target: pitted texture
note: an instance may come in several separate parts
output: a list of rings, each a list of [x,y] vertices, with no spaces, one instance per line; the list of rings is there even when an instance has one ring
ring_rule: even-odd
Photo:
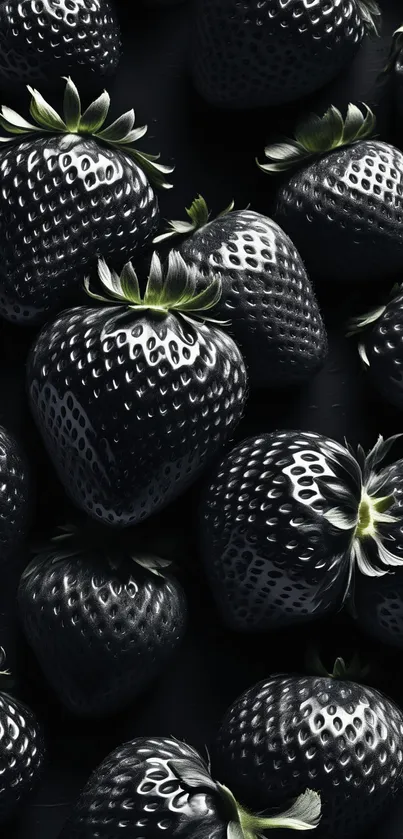
[[[368,828],[385,803],[393,785],[402,774],[403,756],[402,750],[403,716],[399,708],[376,690],[347,681],[325,678],[279,676],[260,683],[244,693],[228,710],[217,738],[213,762],[213,774],[229,787],[237,798],[251,808],[278,806],[288,797],[300,795],[307,787],[320,792],[322,804],[322,818],[316,834],[319,838],[338,839],[355,838]]]
[[[403,407],[403,293],[399,295],[389,302],[383,314],[374,324],[368,333],[363,333],[362,342],[365,348],[369,363],[368,374],[376,388],[385,399],[399,408]]]
[[[354,461],[342,446],[318,434],[289,431],[283,431],[248,439],[239,445],[223,459],[213,475],[202,500],[200,530],[202,557],[217,604],[225,621],[232,627],[246,631],[259,630],[312,621],[340,607],[347,583],[353,530],[337,530],[323,515],[335,505],[326,495],[326,481],[342,481],[348,498],[340,499],[340,508],[349,515],[358,508],[359,494],[347,467]]]
[[[26,635],[47,678],[63,703],[75,714],[97,716],[116,711],[140,694],[162,670],[182,639],[186,620],[186,603],[181,587],[175,580],[147,572],[131,559],[124,560],[114,569],[102,558],[86,556],[62,559],[55,554],[53,560],[35,561],[24,574],[20,584],[18,599],[20,614]]]
[[[0,84],[5,87],[30,84],[42,88],[57,85],[61,77],[71,75],[77,85],[82,81],[85,87],[99,85],[99,78],[110,76],[116,69],[121,55],[120,32],[118,23],[112,4],[109,0],[5,0],[0,5]]]
[[[182,244],[179,250],[187,264],[195,265],[208,277],[221,277],[223,289],[222,296],[215,310],[217,317],[230,322],[228,327],[240,348],[247,363],[250,382],[255,386],[288,385],[305,379],[312,375],[324,359],[326,352],[326,334],[314,293],[300,257],[289,238],[272,220],[252,211],[246,210],[228,214],[211,222],[196,232]]]
[[[355,0],[251,0],[199,0],[196,8],[193,52],[193,75],[196,86],[202,96],[213,104],[236,108],[265,107],[298,99],[318,89],[335,76],[354,56],[365,34],[362,16]]]
[[[118,270],[154,233],[158,225],[159,216],[157,199],[142,170],[121,152],[103,145],[95,139],[71,135],[52,136],[10,144],[0,155],[0,313],[9,320],[24,323],[42,323],[50,313],[58,311],[82,295],[83,280],[93,269],[99,256],[104,256]]]
[[[30,358],[28,376],[31,405],[46,446],[66,489],[74,501],[91,516],[111,524],[127,526],[143,519],[184,491],[224,443],[241,416],[246,397],[246,372],[240,352],[232,339],[219,329],[188,322],[173,315],[162,317],[137,314],[124,308],[109,307],[100,309],[79,308],[68,311],[41,332]]]
[[[11,556],[22,543],[26,536],[32,510],[32,489],[27,462],[23,453],[15,439],[5,429],[0,426],[0,564]]]
[[[8,820],[19,805],[29,794],[36,784],[40,776],[44,758],[44,745],[42,733],[36,719],[31,711],[19,701],[4,693],[0,693],[0,822]]]
[[[403,255],[402,223],[403,219],[403,156],[400,151],[385,143],[366,141],[331,152],[291,174],[279,192],[276,219],[292,239],[301,254],[311,277],[338,282],[383,279],[400,271]]]
[[[62,832],[60,839],[118,839],[155,839],[168,836],[183,839],[227,839],[227,822],[219,816],[214,795],[204,789],[189,788],[178,779],[170,766],[172,760],[187,760],[192,767],[195,751],[185,744],[169,738],[138,738],[113,751],[91,776],[78,801],[70,819]]]

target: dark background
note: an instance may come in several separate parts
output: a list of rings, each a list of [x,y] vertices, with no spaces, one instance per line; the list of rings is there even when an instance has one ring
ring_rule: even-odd
[[[17,679],[16,693],[34,708],[44,725],[49,748],[48,764],[44,779],[28,807],[19,813],[19,822],[2,828],[3,839],[55,839],[91,770],[118,744],[137,735],[173,735],[201,748],[212,740],[224,710],[242,690],[273,672],[304,669],[303,654],[309,641],[319,642],[327,664],[335,655],[358,650],[371,667],[368,681],[403,703],[402,655],[363,639],[344,615],[302,631],[262,636],[239,636],[222,629],[198,565],[194,517],[199,487],[133,534],[134,543],[137,538],[149,540],[151,549],[176,561],[189,597],[190,624],[187,638],[178,657],[149,693],[118,717],[103,722],[78,722],[62,710],[46,687],[19,630],[15,616],[14,600],[18,575],[26,558],[3,578],[0,588],[0,643],[7,652],[7,664]],[[306,110],[324,111],[332,102],[344,111],[348,102],[366,102],[377,109],[379,137],[400,145],[391,83],[380,85],[377,80],[387,58],[391,34],[403,20],[400,0],[380,0],[384,12],[382,38],[366,42],[352,66],[331,85],[307,102],[271,111],[244,113],[221,113],[207,107],[193,93],[186,72],[191,3],[160,10],[140,11],[137,3],[118,0],[124,39],[124,56],[116,79],[107,86],[113,101],[113,117],[134,106],[138,124],[149,123],[149,135],[141,142],[145,151],[161,151],[163,162],[175,162],[174,190],[161,194],[162,218],[184,218],[184,209],[200,191],[215,214],[234,200],[238,209],[247,206],[270,215],[275,183],[256,168],[254,160],[269,140],[289,130]],[[310,385],[297,393],[252,393],[244,420],[236,433],[236,439],[282,427],[304,428],[369,448],[381,432],[384,436],[403,431],[402,415],[377,401],[361,370],[354,342],[344,337],[345,319],[380,299],[382,279],[376,289],[330,288],[323,265],[323,281],[316,287],[329,333],[330,349],[327,364]],[[33,537],[47,533],[69,516],[69,508],[27,412],[24,379],[25,357],[34,334],[5,323],[0,330],[0,423],[22,438],[36,474],[38,502]],[[403,798],[376,834],[381,839],[403,839]]]

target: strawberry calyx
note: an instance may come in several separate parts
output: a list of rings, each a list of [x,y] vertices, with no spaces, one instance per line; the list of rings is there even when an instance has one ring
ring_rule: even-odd
[[[376,123],[376,119],[371,109],[364,104],[365,111],[361,111],[356,105],[349,103],[345,120],[341,113],[333,104],[322,117],[313,114],[300,123],[295,132],[295,137],[266,147],[264,151],[265,156],[269,162],[261,163],[256,159],[257,164],[262,171],[271,174],[277,174],[335,150],[364,140],[373,135]]]
[[[210,772],[210,768],[195,749],[188,747],[191,757],[187,758],[172,759],[168,761],[170,768],[185,787],[202,791],[207,790],[220,797],[225,805],[225,812],[228,819],[227,839],[259,839],[263,831],[276,828],[287,828],[299,830],[311,830],[319,824],[321,813],[321,799],[318,793],[308,789],[294,801],[290,808],[283,812],[272,816],[255,815],[244,808],[237,802],[230,789],[213,779]]]
[[[308,673],[313,676],[320,676],[337,680],[344,680],[360,682],[368,675],[370,669],[368,665],[363,665],[357,653],[354,654],[348,663],[343,657],[337,657],[334,662],[333,667],[331,671],[327,670],[316,648],[309,648],[306,654],[305,659],[306,668]]]
[[[129,559],[153,575],[164,577],[167,569],[173,570],[173,565],[170,560],[156,556],[144,550],[139,546],[133,551],[132,536],[124,534],[118,534],[89,520],[79,525],[69,524],[58,527],[54,536],[47,541],[33,547],[32,552],[35,557],[23,572],[22,579],[26,579],[35,574],[40,566],[50,563],[55,564],[67,559],[73,559],[79,557],[102,557],[110,568],[115,569],[119,568],[121,564]]]
[[[229,822],[227,830],[227,839],[259,839],[264,831],[272,829],[312,830],[318,826],[321,814],[321,799],[319,794],[315,791],[308,789],[296,799],[288,809],[273,816],[254,815],[239,804],[229,789],[223,785],[217,784],[218,789],[233,807],[234,818]]]
[[[385,492],[388,486],[389,473],[387,469],[380,468],[386,456],[397,439],[403,435],[397,434],[386,440],[380,435],[374,447],[366,454],[360,445],[355,452],[346,442],[346,449],[354,459],[360,475],[360,492],[355,515],[350,550],[350,573],[346,591],[346,598],[350,596],[355,566],[363,574],[370,577],[384,576],[393,567],[403,566],[403,557],[393,553],[387,546],[388,537],[381,533],[379,526],[395,523],[400,519],[388,512],[395,501],[393,493]],[[327,511],[325,516],[332,525],[341,530],[351,529],[351,521],[340,508],[336,507]]]
[[[160,234],[153,239],[153,243],[158,243],[178,235],[189,235],[202,228],[208,224],[210,220],[210,213],[205,199],[199,194],[193,201],[190,207],[184,209],[190,221],[172,220],[168,221],[168,226],[166,232]],[[214,218],[219,218],[228,214],[234,209],[234,200],[229,205]]]
[[[361,15],[367,34],[372,34],[379,35],[378,18],[381,18],[381,11],[376,0],[356,0],[356,4]]]
[[[70,134],[89,135],[111,147],[118,149],[133,160],[143,170],[154,186],[161,188],[169,188],[173,186],[165,180],[165,175],[172,173],[173,168],[159,163],[159,155],[152,155],[137,149],[134,144],[147,133],[147,126],[135,127],[135,115],[133,110],[126,112],[108,126],[105,125],[110,106],[110,95],[105,91],[82,112],[80,95],[72,79],[67,77],[63,105],[63,117],[47,102],[39,91],[29,86],[27,90],[31,93],[30,114],[35,123],[28,121],[14,110],[6,106],[0,107],[0,126],[12,136],[0,138],[0,142],[10,142],[16,138],[20,139],[27,135],[52,134]]]
[[[348,325],[347,337],[351,337],[357,335],[368,332],[370,327],[382,317],[389,304],[403,294],[403,284],[395,284],[390,291],[388,301],[383,305],[381,305],[360,316],[351,319]],[[365,345],[365,340],[360,340],[358,344],[358,350],[362,363],[369,368],[370,364]]]
[[[130,261],[124,266],[120,275],[109,268],[103,258],[98,261],[98,273],[104,294],[95,293],[90,290],[89,279],[85,279],[85,288],[90,297],[103,303],[125,305],[131,310],[140,313],[148,310],[163,318],[172,311],[190,320],[195,318],[221,324],[225,322],[215,320],[208,316],[209,311],[215,307],[220,300],[222,289],[220,278],[215,278],[202,291],[197,291],[198,280],[202,279],[195,267],[189,267],[177,251],[173,250],[169,254],[167,264],[163,266],[158,255],[155,251],[151,260],[149,275],[144,295],[141,295],[138,277]]]

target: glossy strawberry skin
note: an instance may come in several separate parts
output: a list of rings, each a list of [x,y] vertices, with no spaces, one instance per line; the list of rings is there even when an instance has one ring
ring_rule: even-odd
[[[377,280],[381,282],[400,271],[403,255],[401,230],[403,218],[403,156],[397,149],[385,143],[369,140],[331,152],[291,173],[279,191],[275,219],[291,238],[299,251],[311,278],[317,281],[331,281],[339,283]]]
[[[213,771],[245,805],[253,809],[281,804],[287,796],[298,795],[306,786],[320,792],[322,803],[322,818],[315,834],[319,839],[357,839],[382,811],[394,785],[401,779],[403,768],[402,738],[403,730],[403,716],[399,708],[376,690],[347,681],[323,677],[280,676],[262,682],[245,692],[228,710],[218,735],[213,754]]]
[[[78,801],[71,817],[62,832],[60,839],[105,839],[124,837],[128,839],[157,839],[161,836],[187,839],[226,839],[228,820],[224,820],[219,812],[215,795],[208,790],[187,788],[176,776],[168,764],[173,760],[194,760],[194,750],[185,744],[169,738],[149,738],[141,737],[125,744],[111,753],[91,776]]]
[[[27,534],[33,511],[33,487],[28,463],[20,445],[8,431],[0,426],[0,565],[13,557],[21,546]]]
[[[162,671],[182,640],[186,623],[186,600],[180,585],[173,578],[158,576],[142,568],[131,559],[125,559],[114,569],[104,558],[86,555],[61,559],[56,554],[44,563],[34,561],[24,573],[20,584],[18,598],[20,616],[25,632],[46,677],[61,701],[71,712],[81,716],[101,716],[118,711],[145,690]]]
[[[7,820],[22,806],[40,778],[45,755],[45,750],[42,732],[34,715],[28,708],[19,701],[5,693],[0,693],[0,823]]]
[[[44,328],[33,347],[28,364],[28,388],[33,414],[62,483],[74,502],[92,517],[111,525],[127,526],[139,522],[172,500],[187,488],[219,450],[241,417],[246,397],[246,372],[239,350],[229,336],[215,327],[188,322],[171,314],[163,318],[147,313],[140,315],[123,307],[83,308],[66,311],[53,323]]]
[[[369,332],[364,334],[362,341],[369,364],[367,371],[369,379],[376,389],[385,400],[399,408],[403,408],[403,293],[400,293],[388,303],[384,312],[371,328]]]
[[[353,477],[347,471],[353,460],[343,447],[318,434],[294,431],[283,431],[247,439],[234,448],[218,465],[207,484],[200,511],[200,538],[202,558],[217,605],[224,621],[232,628],[243,631],[261,631],[310,621],[324,616],[340,608],[347,584],[353,530],[338,530],[324,518],[324,512],[335,505],[326,498],[326,481],[337,480],[345,486],[346,498],[340,498],[340,506],[349,514],[358,505],[357,490]]]
[[[355,3],[342,3],[337,0],[320,0],[313,4],[308,0],[248,0],[240,4],[233,0],[198,0],[195,12],[195,30],[192,57],[193,78],[197,89],[206,100],[221,107],[244,108],[266,107],[296,100],[320,88],[336,75],[354,56],[365,33],[362,17]]]
[[[0,168],[2,187],[0,198],[0,314],[8,320],[27,325],[42,323],[53,313],[59,311],[71,302],[78,302],[83,296],[83,281],[93,270],[100,255],[112,260],[117,269],[150,239],[158,226],[159,213],[157,199],[143,172],[133,161],[118,150],[109,148],[93,138],[70,134],[65,136],[51,136],[11,143],[0,150]]]
[[[115,72],[121,55],[120,31],[113,5],[109,0],[47,0],[41,3],[30,0],[7,0],[0,4],[0,85],[7,89],[29,84],[43,88],[53,86],[60,81],[60,77],[72,75],[76,83],[82,81],[85,86],[99,84],[99,77],[107,77]]]
[[[313,375],[324,360],[327,348],[326,334],[314,293],[299,255],[287,235],[271,219],[252,211],[245,210],[230,213],[211,222],[197,231],[180,246],[180,252],[187,264],[196,266],[206,276],[220,276],[224,292],[215,310],[217,318],[230,322],[228,328],[240,348],[247,363],[250,384],[257,387],[286,386],[301,382]]]

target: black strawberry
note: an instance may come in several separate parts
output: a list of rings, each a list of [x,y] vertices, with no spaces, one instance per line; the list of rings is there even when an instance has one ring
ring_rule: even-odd
[[[316,827],[320,817],[320,797],[309,789],[284,813],[271,817],[256,816],[244,810],[235,800],[230,790],[212,779],[208,765],[191,746],[172,738],[150,738],[140,737],[124,744],[109,755],[90,777],[59,839],[117,839],[122,836],[132,839],[156,839],[163,836],[169,839],[259,839],[262,830],[278,827],[304,830]]]
[[[395,286],[387,303],[362,316],[352,320],[350,326],[350,335],[356,334],[360,335],[359,352],[370,380],[375,388],[384,399],[399,408],[403,408],[403,287]]]
[[[93,517],[110,524],[126,526],[145,518],[183,492],[217,453],[241,417],[246,397],[246,372],[240,352],[232,339],[216,326],[197,322],[194,316],[206,317],[220,294],[219,279],[195,296],[196,277],[176,252],[171,252],[165,278],[158,257],[154,255],[144,299],[140,295],[138,281],[130,262],[119,277],[101,261],[99,271],[106,297],[97,296],[105,304],[101,307],[78,307],[62,313],[58,319],[44,328],[33,347],[28,364],[28,384],[31,407],[47,448],[64,486],[75,503]]]
[[[301,255],[310,276],[316,280],[344,283],[375,280],[382,281],[400,271],[403,258],[403,238],[401,234],[403,218],[403,154],[391,145],[368,138],[375,127],[375,119],[368,107],[365,118],[357,107],[350,103],[345,121],[338,110],[332,106],[321,119],[313,115],[297,129],[294,140],[266,147],[265,154],[270,162],[258,165],[265,171],[271,173],[285,172],[291,167],[296,167],[295,173],[287,174],[278,192],[275,218],[291,238]]]
[[[202,96],[211,103],[222,107],[241,108],[266,107],[296,100],[320,88],[334,77],[351,61],[366,33],[376,32],[377,18],[380,13],[375,0],[354,0],[346,3],[335,0],[260,0],[198,0],[195,10],[195,31],[192,52],[192,69],[195,85]]]
[[[121,51],[119,27],[112,1],[108,0],[9,0],[0,4],[0,85],[7,89],[23,84],[37,84],[48,87],[54,85],[58,77],[68,75],[73,71],[77,80],[85,86],[99,84],[99,79],[111,75],[117,68]]]
[[[6,671],[1,671],[0,676],[1,684],[5,686],[0,693],[0,823],[8,821],[24,804],[40,778],[45,756],[45,746],[41,728],[32,711],[19,700],[13,697],[6,692],[10,674]],[[0,647],[0,658],[3,663],[5,657],[4,648]]]
[[[64,98],[64,120],[51,108],[37,91],[32,90],[31,113],[36,125],[29,123],[9,108],[2,107],[0,125],[10,133],[0,154],[1,191],[0,197],[0,313],[7,319],[27,324],[43,322],[51,312],[59,311],[72,299],[77,299],[84,278],[96,263],[97,256],[109,256],[121,267],[125,256],[131,256],[151,238],[158,225],[158,202],[147,177],[159,186],[166,186],[162,172],[172,171],[156,162],[155,157],[136,150],[132,144],[146,133],[146,127],[134,128],[134,111],[129,111],[105,129],[104,125],[109,107],[109,95],[105,92],[81,114],[80,94],[68,78]]]
[[[162,671],[182,640],[186,622],[186,601],[181,585],[164,571],[169,562],[131,550],[131,554],[117,543],[115,533],[112,541],[102,530],[98,534],[91,529],[84,534],[68,528],[46,552],[38,555],[22,574],[18,597],[19,610],[26,636],[34,651],[44,673],[62,703],[72,712],[84,716],[100,716],[117,711],[145,690]]]
[[[385,480],[385,470],[379,468],[394,439],[384,442],[381,437],[368,456],[359,448],[356,460],[350,450],[318,434],[299,431],[280,431],[248,439],[237,446],[222,460],[209,480],[201,506],[200,537],[202,557],[213,592],[224,621],[234,628],[245,631],[261,630],[311,621],[337,610],[352,591],[355,567],[361,575],[375,576],[387,573],[390,567],[403,564],[403,547],[397,545],[390,530],[394,523],[394,485]]]
[[[187,211],[190,222],[171,222],[168,233],[156,237],[155,241],[161,241],[171,235],[191,234],[180,246],[179,251],[186,263],[197,268],[206,279],[220,276],[223,292],[215,311],[217,316],[228,321],[228,327],[241,350],[247,364],[250,384],[257,387],[286,386],[305,380],[315,372],[324,360],[327,347],[325,330],[314,294],[301,259],[289,238],[271,219],[250,210],[232,212],[233,204],[217,218],[210,222],[206,202],[199,196]]]
[[[368,830],[385,807],[394,785],[401,779],[403,768],[403,713],[388,698],[376,690],[349,680],[327,676],[309,677],[294,675],[278,675],[261,682],[245,692],[228,710],[217,738],[213,763],[214,772],[247,807],[258,808],[283,801],[290,795],[297,795],[308,786],[313,786],[320,793],[322,804],[322,819],[316,835],[328,839],[358,839],[363,830]],[[335,669],[336,676],[344,663],[339,660]]]
[[[33,502],[33,491],[29,467],[24,453],[19,444],[9,432],[0,426],[0,565],[13,557],[21,546],[27,534],[28,527],[31,521]]]

